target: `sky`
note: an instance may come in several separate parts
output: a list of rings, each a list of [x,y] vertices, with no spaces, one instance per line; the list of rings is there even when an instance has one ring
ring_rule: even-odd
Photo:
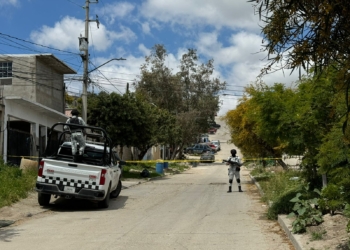
[[[127,84],[137,80],[140,75],[140,67],[154,45],[163,43],[168,53],[166,64],[176,74],[181,57],[189,49],[196,49],[201,64],[213,58],[215,70],[213,76],[227,83],[226,90],[220,94],[220,110],[218,115],[224,115],[228,111],[234,109],[244,92],[244,87],[256,81],[261,70],[267,62],[267,54],[263,50],[261,29],[259,19],[251,3],[246,0],[132,0],[126,1],[104,0],[95,1],[90,0],[89,9],[89,49],[90,59],[89,70],[93,70],[103,64],[108,63],[92,72],[89,76],[93,82],[87,90],[97,93],[101,90],[123,94]],[[80,95],[82,91],[82,82],[75,79],[81,79],[83,72],[83,65],[78,37],[85,36],[85,0],[0,0],[0,21],[2,25],[0,32],[0,54],[34,54],[49,53],[57,57],[78,73],[74,75],[65,75],[65,81],[68,93],[72,95]],[[262,78],[263,81],[270,85],[276,82],[291,86],[298,80],[298,74],[287,71],[278,71]],[[122,58],[123,60],[108,60]],[[96,18],[100,22],[97,26]]]

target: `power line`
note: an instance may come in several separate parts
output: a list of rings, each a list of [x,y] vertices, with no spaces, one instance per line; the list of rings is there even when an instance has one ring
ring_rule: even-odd
[[[99,71],[100,73],[112,86],[122,94],[120,90],[116,87],[115,88],[114,84],[112,84],[110,80],[98,69],[97,68],[98,73]],[[90,63],[96,68],[96,67],[91,61]]]
[[[79,53],[69,52],[71,51],[66,51],[58,49],[43,45],[28,41],[20,38],[14,37],[10,35],[6,34],[0,32],[1,37],[2,36],[9,37],[13,39],[28,43],[38,46],[50,49],[71,54],[79,55]]]
[[[79,4],[72,1],[70,0],[66,0],[69,2],[73,3],[73,4],[78,6],[82,8],[84,8],[84,6],[80,5]]]
[[[62,85],[62,89],[51,86],[41,83],[35,81],[31,79],[23,77],[13,74],[11,75],[15,78],[21,79],[25,81],[32,82],[33,84],[40,85],[44,87],[53,89],[59,91],[63,91],[63,87]],[[19,85],[15,84],[17,85],[12,85],[13,87],[20,86],[35,86],[33,85],[23,85],[17,84]]]

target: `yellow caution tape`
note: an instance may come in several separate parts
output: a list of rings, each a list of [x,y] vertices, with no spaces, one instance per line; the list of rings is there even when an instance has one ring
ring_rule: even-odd
[[[192,159],[187,159],[185,160],[127,160],[124,162],[131,163],[155,163],[174,162],[180,162],[178,163],[185,162],[213,162],[212,160],[208,160]],[[244,158],[241,160],[246,161],[251,161],[270,160],[278,160],[283,158]],[[7,155],[7,157],[9,157],[16,158],[14,157],[21,158],[34,158],[36,159],[41,157],[37,156],[23,156]],[[214,162],[221,162],[227,159],[221,159],[219,160],[214,160]]]

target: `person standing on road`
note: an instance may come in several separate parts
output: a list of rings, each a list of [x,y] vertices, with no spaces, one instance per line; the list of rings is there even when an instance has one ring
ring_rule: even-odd
[[[74,161],[81,161],[82,156],[84,152],[85,147],[84,130],[83,128],[74,126],[72,125],[71,125],[63,127],[66,129],[70,129],[71,133],[71,140],[72,154],[74,158]],[[66,123],[71,124],[75,124],[79,125],[86,126],[86,124],[84,120],[80,117],[78,117],[79,113],[79,111],[75,109],[74,108],[71,112],[72,117],[69,118],[66,122]],[[79,152],[77,152],[77,143],[79,143]]]
[[[238,152],[234,149],[233,149],[229,152],[231,152],[231,156],[227,158],[226,165],[229,165],[228,171],[229,181],[229,190],[227,191],[228,193],[232,192],[232,186],[233,178],[235,177],[238,184],[238,190],[239,192],[243,192],[241,188],[240,173],[240,169],[241,163],[240,158],[236,155],[237,153]]]

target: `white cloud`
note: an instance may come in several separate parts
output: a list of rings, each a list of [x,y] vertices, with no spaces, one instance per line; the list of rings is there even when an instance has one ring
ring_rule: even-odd
[[[114,23],[116,18],[124,18],[131,14],[131,12],[135,9],[134,5],[131,4],[127,2],[115,2],[117,3],[107,4],[103,6],[103,8],[98,9],[99,16],[104,18],[107,22],[108,24],[112,24]]]
[[[65,17],[59,22],[55,23],[54,27],[50,27],[45,25],[41,27],[39,31],[32,31],[30,35],[31,40],[39,44],[47,46],[52,46],[58,49],[77,49],[79,45],[78,38],[80,32],[84,37],[84,21],[71,17]]]
[[[151,31],[150,26],[148,22],[145,22],[141,24],[142,29],[143,33],[148,34],[150,34],[150,29]]]
[[[206,55],[208,57],[213,58],[216,64],[222,65],[226,65],[237,62],[248,62],[255,63],[263,58],[264,54],[258,53],[261,47],[261,37],[253,33],[241,32],[230,35],[232,36],[227,40],[228,46],[224,47],[223,43],[218,40],[219,32],[213,32],[211,33],[203,33],[199,34],[199,38],[195,44],[198,49],[199,53]]]
[[[85,34],[85,24],[83,20],[77,19],[73,17],[64,17],[60,22],[56,22],[54,26],[50,27],[45,25],[39,30],[32,32],[30,36],[32,41],[47,46],[51,46],[61,50],[68,49],[78,50],[79,43],[78,40],[78,36],[81,34],[83,37]],[[136,35],[128,27],[120,26],[120,32],[116,32],[107,30],[105,25],[100,25],[99,28],[92,26],[89,33],[89,46],[93,47],[98,51],[105,51],[112,45],[115,40],[121,40],[128,43],[136,38]]]
[[[129,28],[124,26],[120,26],[120,31],[118,32],[110,31],[106,30],[98,35],[104,36],[105,37],[101,39],[101,44],[103,47],[103,42],[107,42],[105,41],[108,40],[111,42],[112,42],[115,40],[124,41],[125,43],[129,43],[137,38],[136,34]]]
[[[146,47],[144,44],[139,44],[138,48],[143,54],[143,55],[147,56],[145,55],[149,55],[151,50],[147,48]]]
[[[19,5],[19,1],[17,0],[0,0],[0,6],[10,5],[17,6]]]
[[[161,22],[165,22],[175,24],[179,24],[187,26],[200,25],[210,25],[217,28],[227,27],[233,29],[242,29],[257,30],[258,17],[254,14],[254,10],[249,2],[245,0],[218,0],[214,1],[210,0],[179,0],[175,1],[153,0],[146,0],[142,6],[141,11],[144,16],[148,18],[155,19]]]
[[[223,103],[221,107],[220,114],[221,115],[236,107],[239,96],[243,94],[244,87],[256,81],[262,69],[267,64],[266,56],[266,52],[260,52],[262,47],[261,45],[262,37],[256,34],[244,31],[236,33],[232,33],[225,41],[219,38],[221,34],[217,31],[212,32],[200,33],[196,42],[194,43],[198,50],[199,55],[203,55],[208,58],[213,58],[217,75],[227,82],[227,90],[228,96],[222,96]],[[298,80],[298,73],[294,73],[290,76],[290,70],[285,70],[283,75],[283,71],[279,71],[263,76],[262,80],[269,85],[271,85],[277,82],[286,84],[286,86],[291,86],[291,84]]]

